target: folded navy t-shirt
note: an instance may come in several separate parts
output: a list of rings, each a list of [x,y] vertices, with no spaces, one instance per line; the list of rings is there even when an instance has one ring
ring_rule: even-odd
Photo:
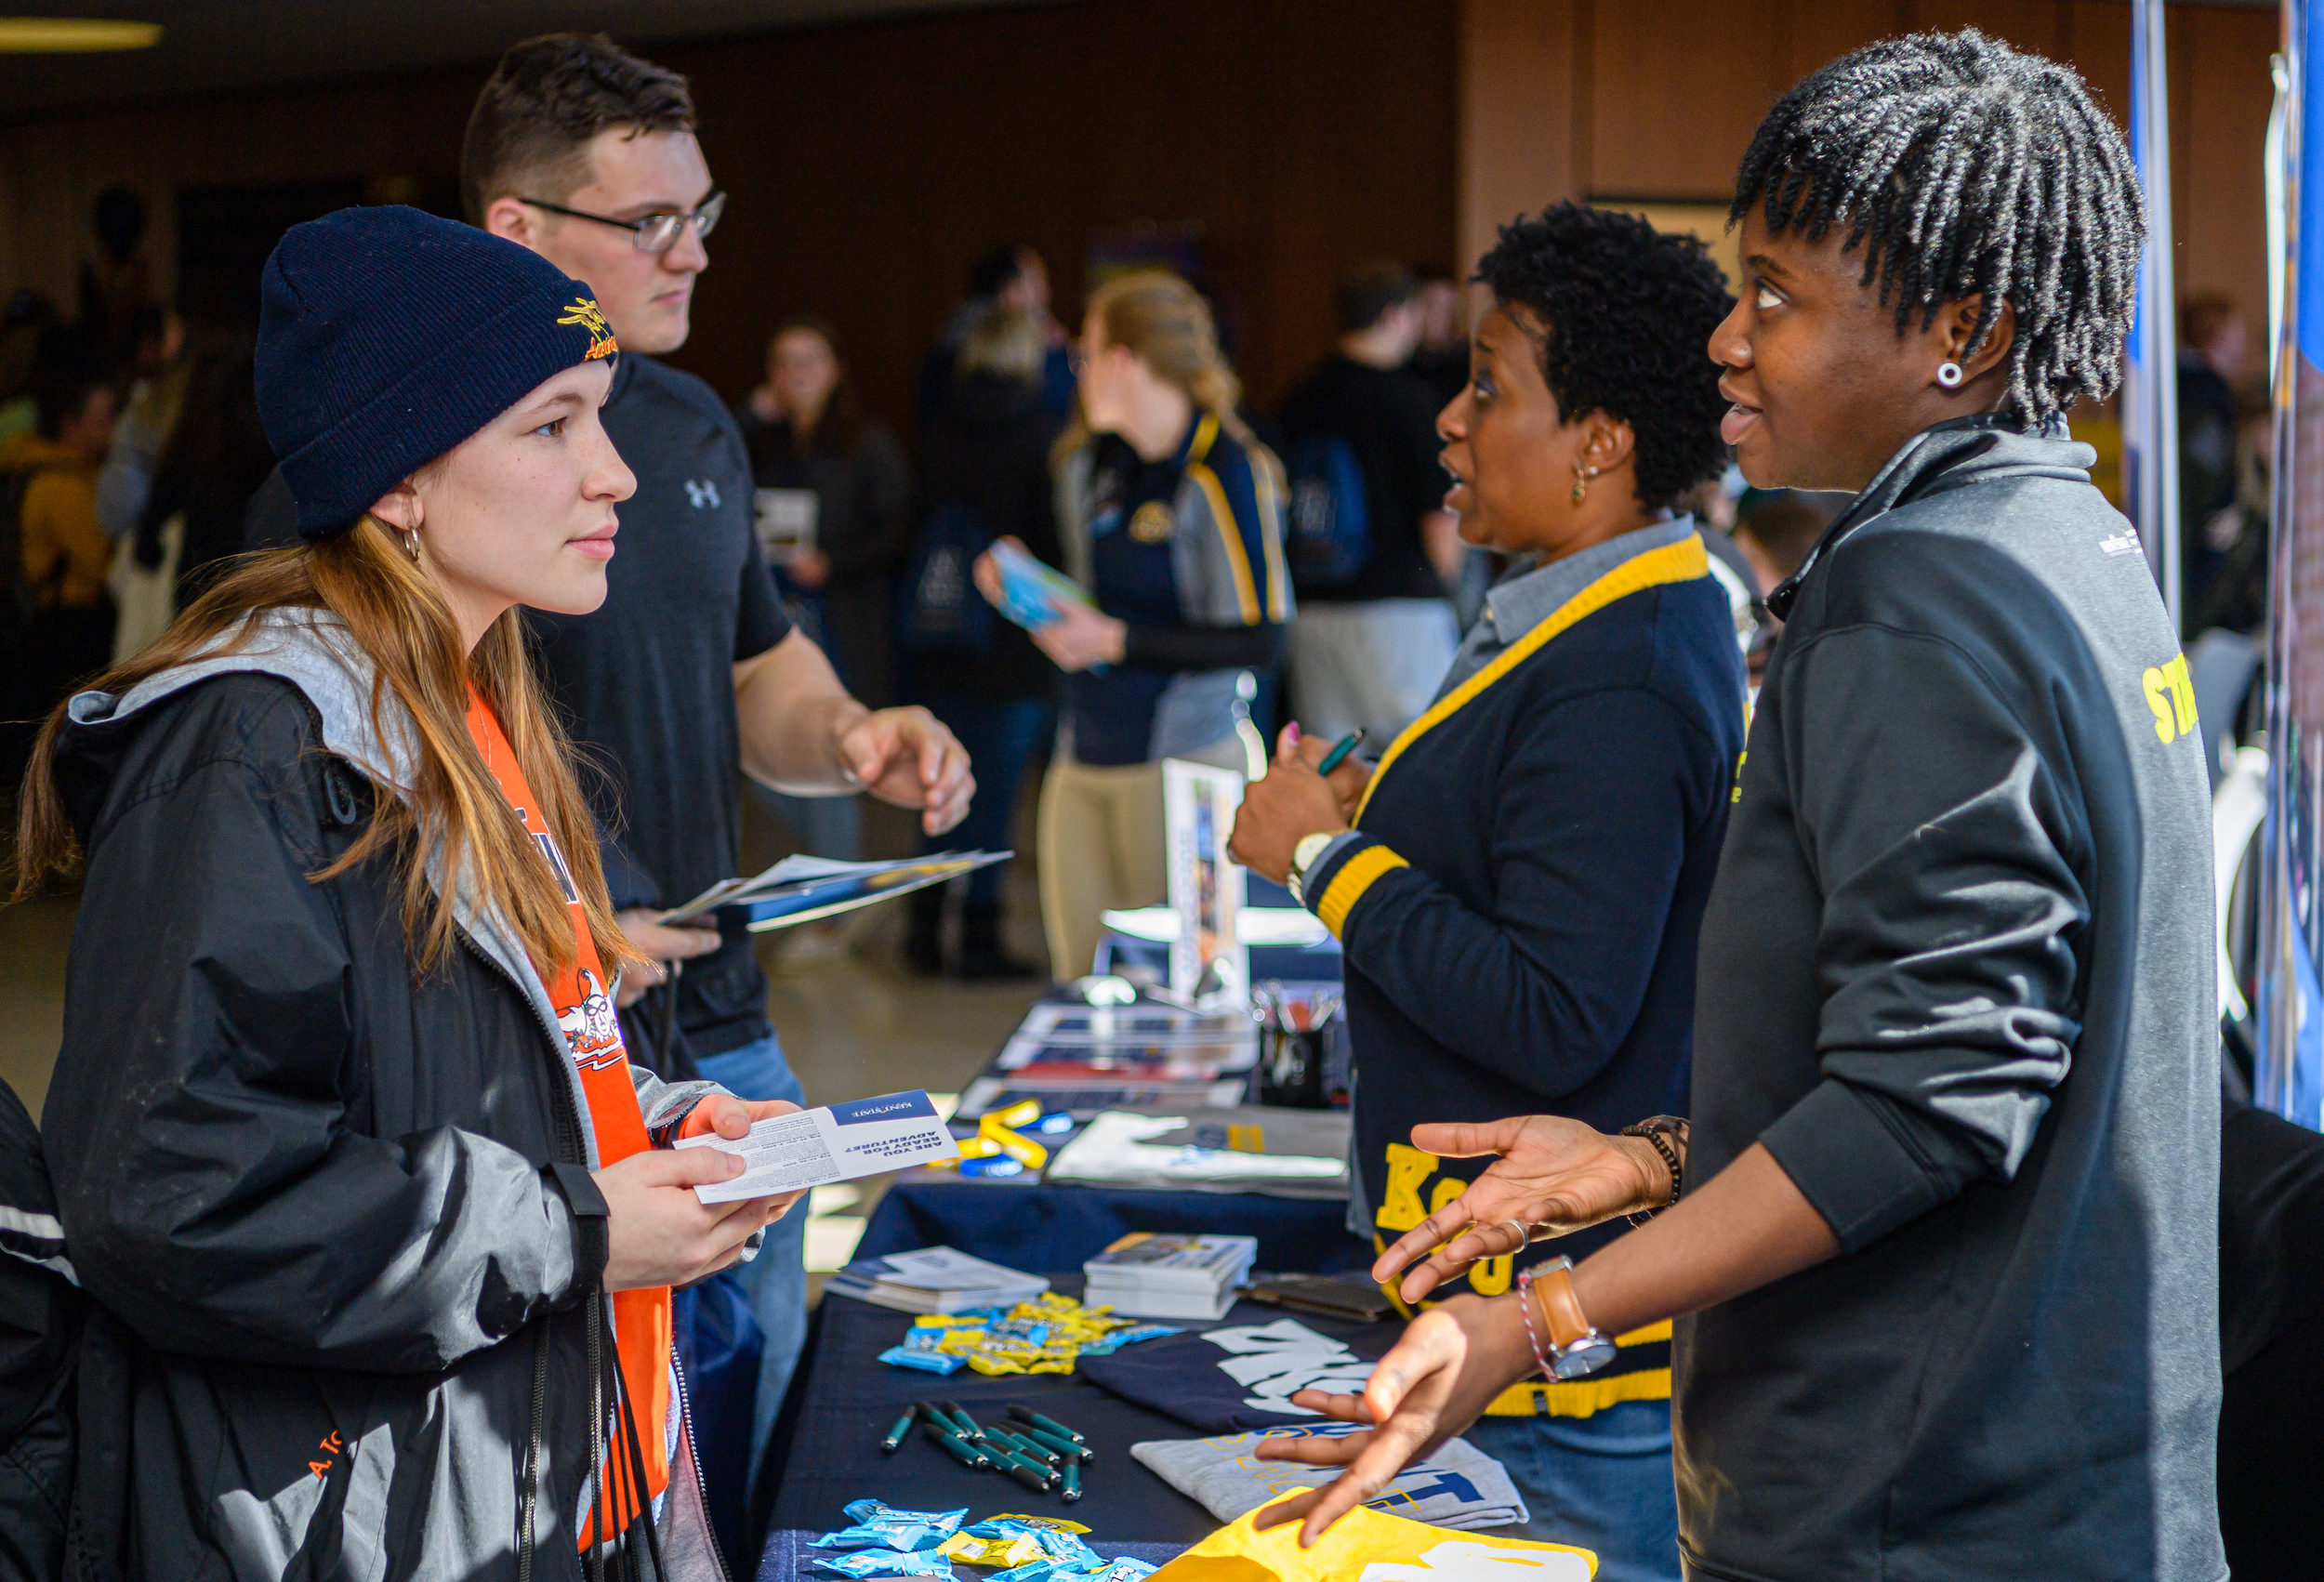
[[[1166,1414],[1208,1434],[1221,1434],[1324,1419],[1319,1415],[1291,1404],[1291,1395],[1311,1387],[1345,1394],[1359,1391],[1373,1367],[1402,1332],[1401,1325],[1344,1324],[1322,1317],[1301,1316],[1261,1324],[1234,1323],[1131,1345],[1109,1355],[1081,1358],[1076,1368],[1089,1381],[1128,1401]]]

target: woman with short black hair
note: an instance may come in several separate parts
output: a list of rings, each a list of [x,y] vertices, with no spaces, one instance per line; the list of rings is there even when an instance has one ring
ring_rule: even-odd
[[[1712,577],[1699,528],[1674,502],[1723,467],[1716,375],[1700,348],[1731,302],[1721,270],[1698,241],[1658,233],[1643,218],[1564,203],[1506,227],[1477,270],[1495,300],[1478,326],[1470,383],[1437,419],[1463,539],[1524,562],[1493,589],[1427,710],[1371,764],[1315,774],[1329,742],[1287,728],[1272,771],[1248,788],[1233,837],[1238,857],[1296,893],[1341,941],[1354,1059],[1355,1231],[1380,1249],[1463,1187],[1477,1167],[1433,1158],[1407,1145],[1414,1126],[1446,1119],[1483,1124],[1542,1109],[1611,1129],[1639,1115],[1684,1110],[1697,930],[1716,867],[1744,726],[1742,666],[1726,596]],[[1670,1496],[1668,1325],[1624,1334],[1619,1362],[1597,1378],[1512,1388],[1472,1437],[1509,1469],[1538,1534],[1592,1547],[1606,1582],[1678,1577],[1675,1506]],[[1472,1290],[1507,1291],[1512,1264],[1501,1257],[1468,1272]]]
[[[2220,1396],[2217,1282],[2218,1101],[2207,784],[2185,663],[2133,530],[2088,481],[2093,453],[2064,433],[2065,409],[2112,390],[2133,310],[2144,214],[2123,140],[2070,70],[1969,31],[1871,45],[1812,75],[1776,105],[1745,157],[1735,200],[1747,295],[1709,342],[1731,406],[1722,430],[1754,485],[1858,491],[1801,570],[1768,600],[1788,624],[1768,668],[1702,937],[1691,1122],[1614,1137],[1558,1115],[1417,1130],[1430,1153],[1503,1155],[1468,1193],[1416,1227],[1374,1267],[1414,1298],[1470,1259],[1630,1213],[1669,1212],[1572,1270],[1546,1267],[1511,1300],[1458,1298],[1420,1318],[1357,1397],[1300,1399],[1379,1431],[1274,1447],[1282,1459],[1355,1463],[1349,1476],[1276,1512],[1320,1529],[1534,1368],[1580,1379],[1615,1351],[1604,1336],[1678,1314],[1672,1358],[1682,1545],[1691,1574],[1722,1578],[2223,1577],[2212,1448]]]

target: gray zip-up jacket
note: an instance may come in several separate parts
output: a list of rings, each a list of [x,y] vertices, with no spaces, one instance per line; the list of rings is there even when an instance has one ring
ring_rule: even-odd
[[[1678,1323],[1674,1346],[1675,1451],[1684,1548],[1696,1575],[1751,1579],[2215,1579],[2225,1573],[2216,1518],[2218,1089],[2207,783],[2185,666],[2133,530],[2088,481],[2089,447],[1978,418],[1939,425],[1907,442],[1770,602],[1788,622],[1766,675],[1700,943],[1690,1182],[1763,1141],[1840,1238],[1839,1258]]]
[[[95,1578],[514,1578],[528,1546],[534,1575],[578,1576],[577,1523],[592,1487],[591,1394],[612,1351],[598,1292],[607,1248],[588,1105],[540,982],[509,928],[464,892],[453,903],[463,944],[442,969],[417,974],[405,955],[401,877],[384,858],[313,883],[363,833],[372,799],[410,783],[408,727],[389,699],[385,735],[372,728],[369,664],[328,614],[276,612],[247,648],[165,672],[122,695],[80,693],[59,747],[58,776],[88,859],[68,975],[64,1036],[42,1129],[66,1246],[95,1309],[82,1347],[73,1575]],[[680,1411],[660,1533],[668,1576],[693,1582],[722,1575],[704,1519]],[[647,1127],[664,1137],[713,1086],[668,1083],[635,1072]]]

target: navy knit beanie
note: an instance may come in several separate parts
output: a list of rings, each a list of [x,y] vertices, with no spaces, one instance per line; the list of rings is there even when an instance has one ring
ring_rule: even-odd
[[[258,414],[295,498],[300,535],[316,541],[343,532],[412,471],[453,449],[554,374],[618,350],[590,290],[528,249],[478,229],[400,204],[348,208],[288,230],[265,265],[255,371]]]

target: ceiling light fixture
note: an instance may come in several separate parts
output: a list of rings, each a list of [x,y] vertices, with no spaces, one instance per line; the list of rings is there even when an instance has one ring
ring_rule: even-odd
[[[80,53],[147,49],[159,42],[164,31],[160,24],[127,20],[71,18],[0,17],[0,53]]]

